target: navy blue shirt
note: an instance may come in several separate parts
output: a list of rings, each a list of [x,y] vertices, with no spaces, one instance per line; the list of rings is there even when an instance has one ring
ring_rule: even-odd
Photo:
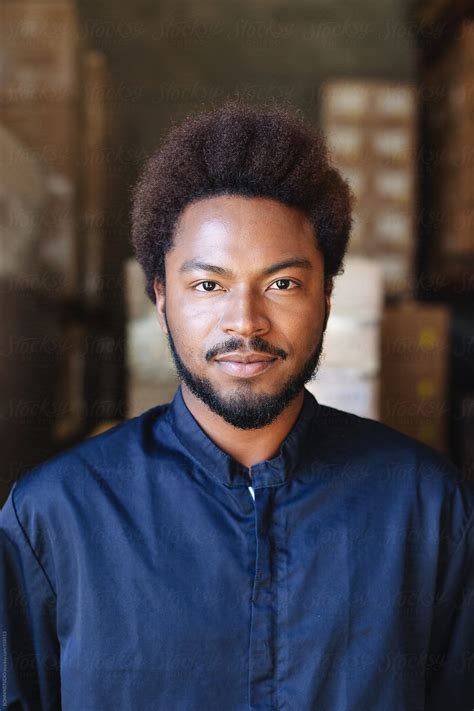
[[[471,711],[474,707],[474,494],[455,468],[435,451],[378,423],[321,405],[305,388],[301,414],[275,457],[246,468],[222,450],[206,435],[186,406],[179,388],[172,402],[151,409],[46,461],[16,482],[0,514],[2,556],[1,611],[3,704],[8,709],[231,711],[278,709],[293,711]]]

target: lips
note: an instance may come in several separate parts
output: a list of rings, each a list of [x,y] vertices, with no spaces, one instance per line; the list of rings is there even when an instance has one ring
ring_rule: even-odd
[[[277,359],[266,354],[253,354],[245,356],[238,354],[228,354],[216,359],[217,366],[226,373],[233,376],[247,378],[266,372],[270,368]]]
[[[275,360],[275,357],[267,354],[263,354],[255,353],[245,355],[237,353],[228,353],[215,359],[219,362],[237,362],[244,363],[265,362]]]

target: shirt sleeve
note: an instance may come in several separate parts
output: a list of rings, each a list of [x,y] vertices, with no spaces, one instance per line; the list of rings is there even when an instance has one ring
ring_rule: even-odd
[[[427,663],[426,690],[426,711],[445,711],[451,709],[458,711],[473,711],[474,707],[474,512],[471,511],[468,521],[459,534],[456,534],[454,524],[444,526],[441,533],[442,545],[440,550],[438,580],[432,625],[431,640]]]
[[[29,540],[17,514],[14,497],[16,488],[15,483],[0,513],[0,616],[2,635],[1,657],[2,661],[2,708],[20,710],[60,709],[59,646],[56,631],[56,593]]]

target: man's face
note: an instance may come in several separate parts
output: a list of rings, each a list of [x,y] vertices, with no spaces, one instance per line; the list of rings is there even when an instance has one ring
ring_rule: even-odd
[[[197,201],[187,206],[178,220],[173,247],[165,257],[166,287],[155,279],[158,319],[168,340],[178,375],[191,392],[227,422],[240,429],[256,429],[270,424],[301,391],[305,383],[314,377],[322,349],[323,336],[330,307],[329,293],[324,293],[324,265],[311,224],[303,213],[271,199],[236,196],[218,196]],[[271,360],[251,364],[234,361],[259,357]]]

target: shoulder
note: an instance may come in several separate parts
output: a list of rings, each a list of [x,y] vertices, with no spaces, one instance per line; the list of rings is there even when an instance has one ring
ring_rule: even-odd
[[[423,443],[392,428],[384,423],[321,404],[318,404],[317,415],[314,421],[314,427],[321,431],[330,442],[339,442],[342,449],[351,451],[355,457],[360,453],[376,458],[394,456],[398,460],[402,459],[415,465],[422,461],[431,462],[435,464],[449,461],[443,454]]]
[[[165,414],[168,404],[154,407],[133,418],[126,420],[104,432],[88,438],[69,448],[49,458],[28,471],[14,483],[10,495],[19,514],[36,509],[43,511],[56,504],[59,497],[89,496],[94,487],[116,486],[133,477],[140,466],[140,459],[145,457],[147,449],[152,448],[156,430],[155,423]]]
[[[359,476],[363,476],[376,485],[382,484],[390,490],[404,491],[415,500],[418,496],[426,504],[439,509],[441,516],[451,514],[456,516],[462,526],[467,524],[474,511],[474,486],[463,477],[461,471],[441,452],[380,422],[362,417],[320,404],[318,416],[314,426],[316,435],[327,454],[327,458]]]

